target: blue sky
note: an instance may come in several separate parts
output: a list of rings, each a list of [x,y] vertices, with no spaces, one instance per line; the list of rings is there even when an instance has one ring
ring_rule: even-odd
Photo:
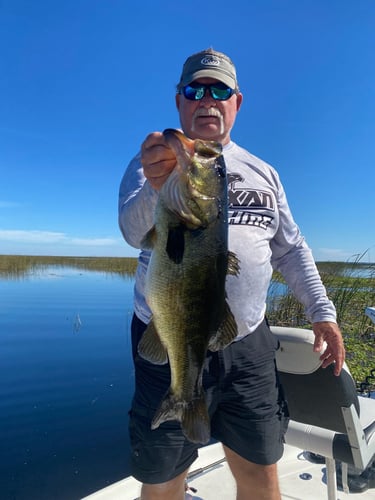
[[[180,125],[174,103],[174,93],[183,62],[191,54],[209,46],[227,53],[235,62],[244,101],[232,133],[233,140],[278,169],[295,218],[313,251],[316,260],[347,260],[368,250],[365,260],[375,262],[375,28],[375,1],[369,0],[249,0],[203,2],[96,0],[0,0],[0,254],[78,255],[87,256],[132,256],[138,253],[123,241],[117,225],[117,197],[119,184],[127,164],[149,132]]]

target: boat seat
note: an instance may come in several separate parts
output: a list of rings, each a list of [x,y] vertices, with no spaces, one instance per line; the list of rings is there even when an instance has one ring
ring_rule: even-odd
[[[365,313],[375,324],[375,307],[366,307],[365,312]]]
[[[348,493],[347,478],[348,465],[362,472],[375,460],[375,399],[358,396],[355,383],[346,364],[338,378],[334,374],[332,365],[324,369],[321,367],[320,354],[313,351],[314,335],[312,331],[305,329],[282,327],[271,327],[272,332],[277,336],[280,346],[276,356],[277,366],[288,404],[290,420],[285,439],[286,444],[323,456],[326,462],[327,472],[327,494],[329,500],[337,500],[336,462],[341,462],[343,488]]]

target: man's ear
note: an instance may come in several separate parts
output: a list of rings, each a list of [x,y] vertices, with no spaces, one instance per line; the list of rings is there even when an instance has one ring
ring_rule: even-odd
[[[176,106],[178,111],[179,111],[180,105],[180,99],[181,95],[180,94],[176,94],[175,99]]]
[[[239,111],[242,104],[243,99],[243,95],[242,93],[238,93],[237,96],[237,112]]]

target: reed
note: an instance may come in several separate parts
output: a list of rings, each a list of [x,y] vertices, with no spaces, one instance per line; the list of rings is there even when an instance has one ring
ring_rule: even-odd
[[[100,271],[112,274],[118,274],[127,278],[134,276],[137,264],[137,259],[124,257],[71,257],[49,256],[2,255],[0,255],[0,277],[11,279],[21,279],[31,275],[39,270],[42,270],[52,266],[54,267],[58,266],[76,268],[93,271]]]
[[[364,313],[366,306],[375,306],[375,264],[361,262],[363,255],[354,258],[353,262],[325,262],[317,264],[328,295],[336,307],[337,313],[337,320],[343,334],[347,355],[346,361],[355,379],[359,384],[365,380],[375,368],[375,326]],[[285,292],[281,295],[274,295],[271,284],[267,307],[267,315],[271,325],[311,328],[311,325],[305,315],[303,307],[295,298],[291,290],[285,284]],[[273,286],[278,283],[285,283],[279,273],[274,273]],[[372,378],[373,383],[370,389],[375,390],[375,382]],[[365,277],[361,275],[361,271],[365,271]]]
[[[347,354],[347,362],[355,379],[360,384],[375,368],[375,326],[368,317],[364,315],[365,306],[375,306],[375,264],[364,263],[362,255],[357,257],[351,262],[322,262],[317,264],[328,294],[336,307],[338,322],[343,333]],[[0,278],[11,279],[25,279],[34,273],[52,266],[70,267],[113,274],[118,274],[127,279],[133,279],[137,264],[137,259],[124,257],[73,257],[0,255]],[[312,328],[304,313],[303,306],[297,301],[280,274],[275,272],[271,284],[267,302],[267,317],[272,325]],[[284,285],[283,293],[277,293],[277,288],[280,284]],[[361,275],[360,270],[365,270],[365,277]]]

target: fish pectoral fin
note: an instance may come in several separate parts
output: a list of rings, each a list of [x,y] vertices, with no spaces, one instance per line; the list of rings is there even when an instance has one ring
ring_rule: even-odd
[[[161,343],[160,338],[157,332],[152,320],[148,325],[138,345],[138,352],[141,357],[146,360],[154,364],[163,365],[161,364],[166,364],[168,360],[167,351],[163,344]]]
[[[238,333],[237,324],[232,312],[228,304],[225,300],[225,307],[224,318],[216,333],[210,338],[208,345],[208,349],[212,351],[217,351],[225,347],[235,339]]]
[[[156,429],[164,422],[172,420],[176,420],[181,422],[182,432],[189,441],[196,443],[206,444],[210,438],[210,421],[203,391],[191,401],[180,401],[170,390],[161,403],[152,421],[151,428]]]
[[[182,224],[175,227],[169,228],[167,239],[166,250],[168,257],[176,264],[181,264],[184,255],[185,245],[185,228]]]
[[[239,260],[237,256],[234,252],[229,251],[228,254],[228,263],[227,274],[237,276],[239,273],[240,269],[240,265]]]
[[[153,226],[146,234],[143,238],[141,242],[141,247],[145,249],[150,249],[151,251],[154,247],[156,242],[157,235],[155,226]]]

